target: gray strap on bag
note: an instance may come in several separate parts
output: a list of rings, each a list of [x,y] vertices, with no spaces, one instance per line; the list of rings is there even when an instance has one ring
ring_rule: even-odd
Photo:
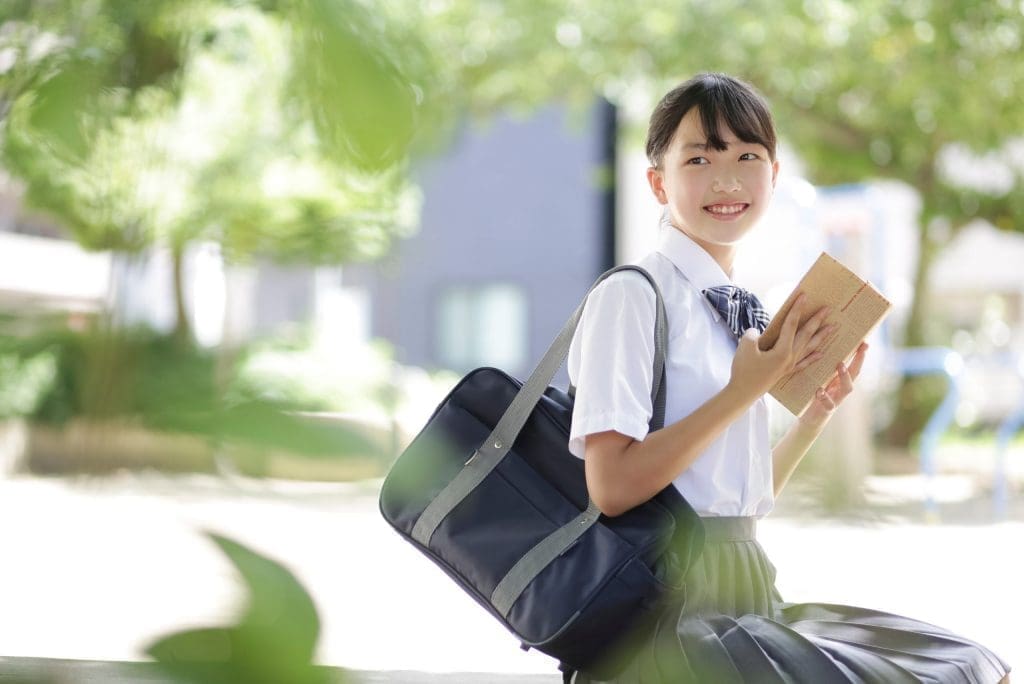
[[[489,436],[450,483],[433,499],[418,519],[412,531],[413,538],[422,545],[427,546],[434,532],[447,515],[478,486],[508,452],[529,416],[565,358],[590,293],[606,278],[619,271],[632,270],[641,273],[654,289],[656,297],[655,347],[653,370],[652,397],[653,413],[650,423],[651,431],[660,429],[664,422],[665,385],[663,376],[667,343],[667,320],[662,295],[652,275],[637,265],[623,265],[607,271],[599,277],[557,336],[529,378],[519,391]],[[553,560],[567,549],[596,522],[601,513],[589,499],[588,506],[580,515],[545,538],[519,560],[496,587],[491,598],[492,604],[505,616],[527,585]]]

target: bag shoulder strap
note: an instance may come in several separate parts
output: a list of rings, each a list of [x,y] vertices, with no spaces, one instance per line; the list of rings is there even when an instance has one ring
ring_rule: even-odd
[[[489,436],[447,486],[431,501],[417,520],[411,536],[420,544],[426,547],[437,528],[452,510],[473,491],[507,454],[526,421],[558,369],[564,361],[587,300],[594,288],[612,274],[624,270],[638,271],[649,281],[656,295],[655,350],[652,396],[654,411],[651,421],[651,430],[663,427],[665,394],[664,369],[667,340],[667,324],[663,297],[653,277],[642,267],[635,265],[623,265],[608,270],[597,279],[563,327],[529,378],[522,386]],[[567,547],[596,521],[601,513],[588,499],[588,507],[577,518],[537,545],[543,545],[561,532],[566,532],[565,538],[551,542],[543,556],[547,556],[563,546]],[[520,559],[520,564],[530,558],[532,552]]]
[[[650,431],[655,431],[664,427],[664,416],[665,394],[664,373],[665,359],[667,352],[667,317],[665,311],[664,301],[659,287],[649,272],[637,265],[628,264],[612,268],[600,276],[588,292],[584,300],[584,304],[592,291],[609,276],[615,273],[628,270],[636,271],[647,279],[655,293],[656,303],[655,336],[654,334],[655,349],[651,391],[652,403],[652,416],[649,422]],[[575,399],[576,385],[569,384],[568,394]],[[575,332],[575,328],[570,337],[570,343]]]

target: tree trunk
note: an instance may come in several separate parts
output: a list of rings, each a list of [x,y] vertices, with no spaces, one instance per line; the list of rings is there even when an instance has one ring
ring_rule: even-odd
[[[893,447],[908,448],[914,437],[918,435],[941,400],[941,392],[945,385],[936,378],[928,376],[902,377],[897,394],[893,417],[883,436],[885,443]],[[929,207],[930,203],[926,194],[922,192],[924,203],[919,241],[919,255],[913,283],[913,296],[904,335],[903,346],[908,348],[928,345],[926,326],[929,314],[928,305],[930,297],[929,280],[930,269],[940,245],[933,235],[934,223],[939,217]]]
[[[184,275],[183,271],[184,253],[184,247],[176,245],[171,248],[173,267],[173,285],[175,305],[175,324],[173,335],[178,345],[183,347],[192,344],[192,333],[184,298]]]
[[[937,219],[926,213],[922,218],[922,228],[919,238],[919,257],[916,268],[913,285],[913,297],[904,336],[903,346],[908,347],[924,346],[926,342],[924,327],[926,319],[929,294],[928,275],[938,247],[930,236],[931,222]]]

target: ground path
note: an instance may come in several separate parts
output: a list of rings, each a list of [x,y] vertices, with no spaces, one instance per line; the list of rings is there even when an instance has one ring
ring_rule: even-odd
[[[376,483],[316,484],[151,474],[128,474],[104,478],[51,479],[28,477],[0,478],[0,644],[7,657],[100,660],[141,660],[144,646],[157,636],[189,626],[229,622],[243,599],[231,566],[199,532],[204,529],[219,531],[285,563],[301,578],[320,608],[323,624],[318,661],[361,671],[365,682],[559,681],[530,675],[554,672],[555,662],[541,654],[520,652],[513,637],[384,524],[376,508]],[[914,479],[884,478],[874,480],[877,505],[856,520],[822,520],[801,509],[783,508],[761,523],[760,539],[779,570],[778,585],[787,601],[814,600],[864,605],[938,623],[989,645],[1018,667],[1024,662],[1024,637],[1016,630],[1024,610],[1024,582],[1020,579],[1024,548],[1024,514],[1018,505],[1007,522],[991,523],[985,498],[978,495],[944,507],[946,522],[928,525],[920,519]],[[463,674],[439,677],[433,673],[496,673],[490,677]]]

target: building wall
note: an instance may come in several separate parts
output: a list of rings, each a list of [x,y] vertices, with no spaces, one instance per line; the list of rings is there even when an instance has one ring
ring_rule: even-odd
[[[524,121],[503,116],[486,127],[468,127],[442,157],[422,163],[416,174],[424,195],[421,230],[400,244],[386,260],[370,266],[345,266],[344,285],[368,287],[372,301],[372,334],[393,341],[399,362],[429,367],[453,367],[445,352],[441,323],[444,298],[475,301],[477,308],[463,308],[461,324],[498,330],[504,319],[487,322],[489,300],[508,301],[509,292],[521,292],[524,305],[523,353],[513,362],[515,345],[479,345],[460,372],[476,365],[497,365],[522,378],[536,365],[595,277],[611,265],[614,206],[611,187],[601,187],[600,177],[613,178],[614,109],[601,102],[579,120],[560,107],[549,106]],[[490,293],[493,297],[478,297],[496,284],[509,289]],[[475,334],[456,325],[449,335]],[[557,377],[564,384],[566,376],[563,368]]]

